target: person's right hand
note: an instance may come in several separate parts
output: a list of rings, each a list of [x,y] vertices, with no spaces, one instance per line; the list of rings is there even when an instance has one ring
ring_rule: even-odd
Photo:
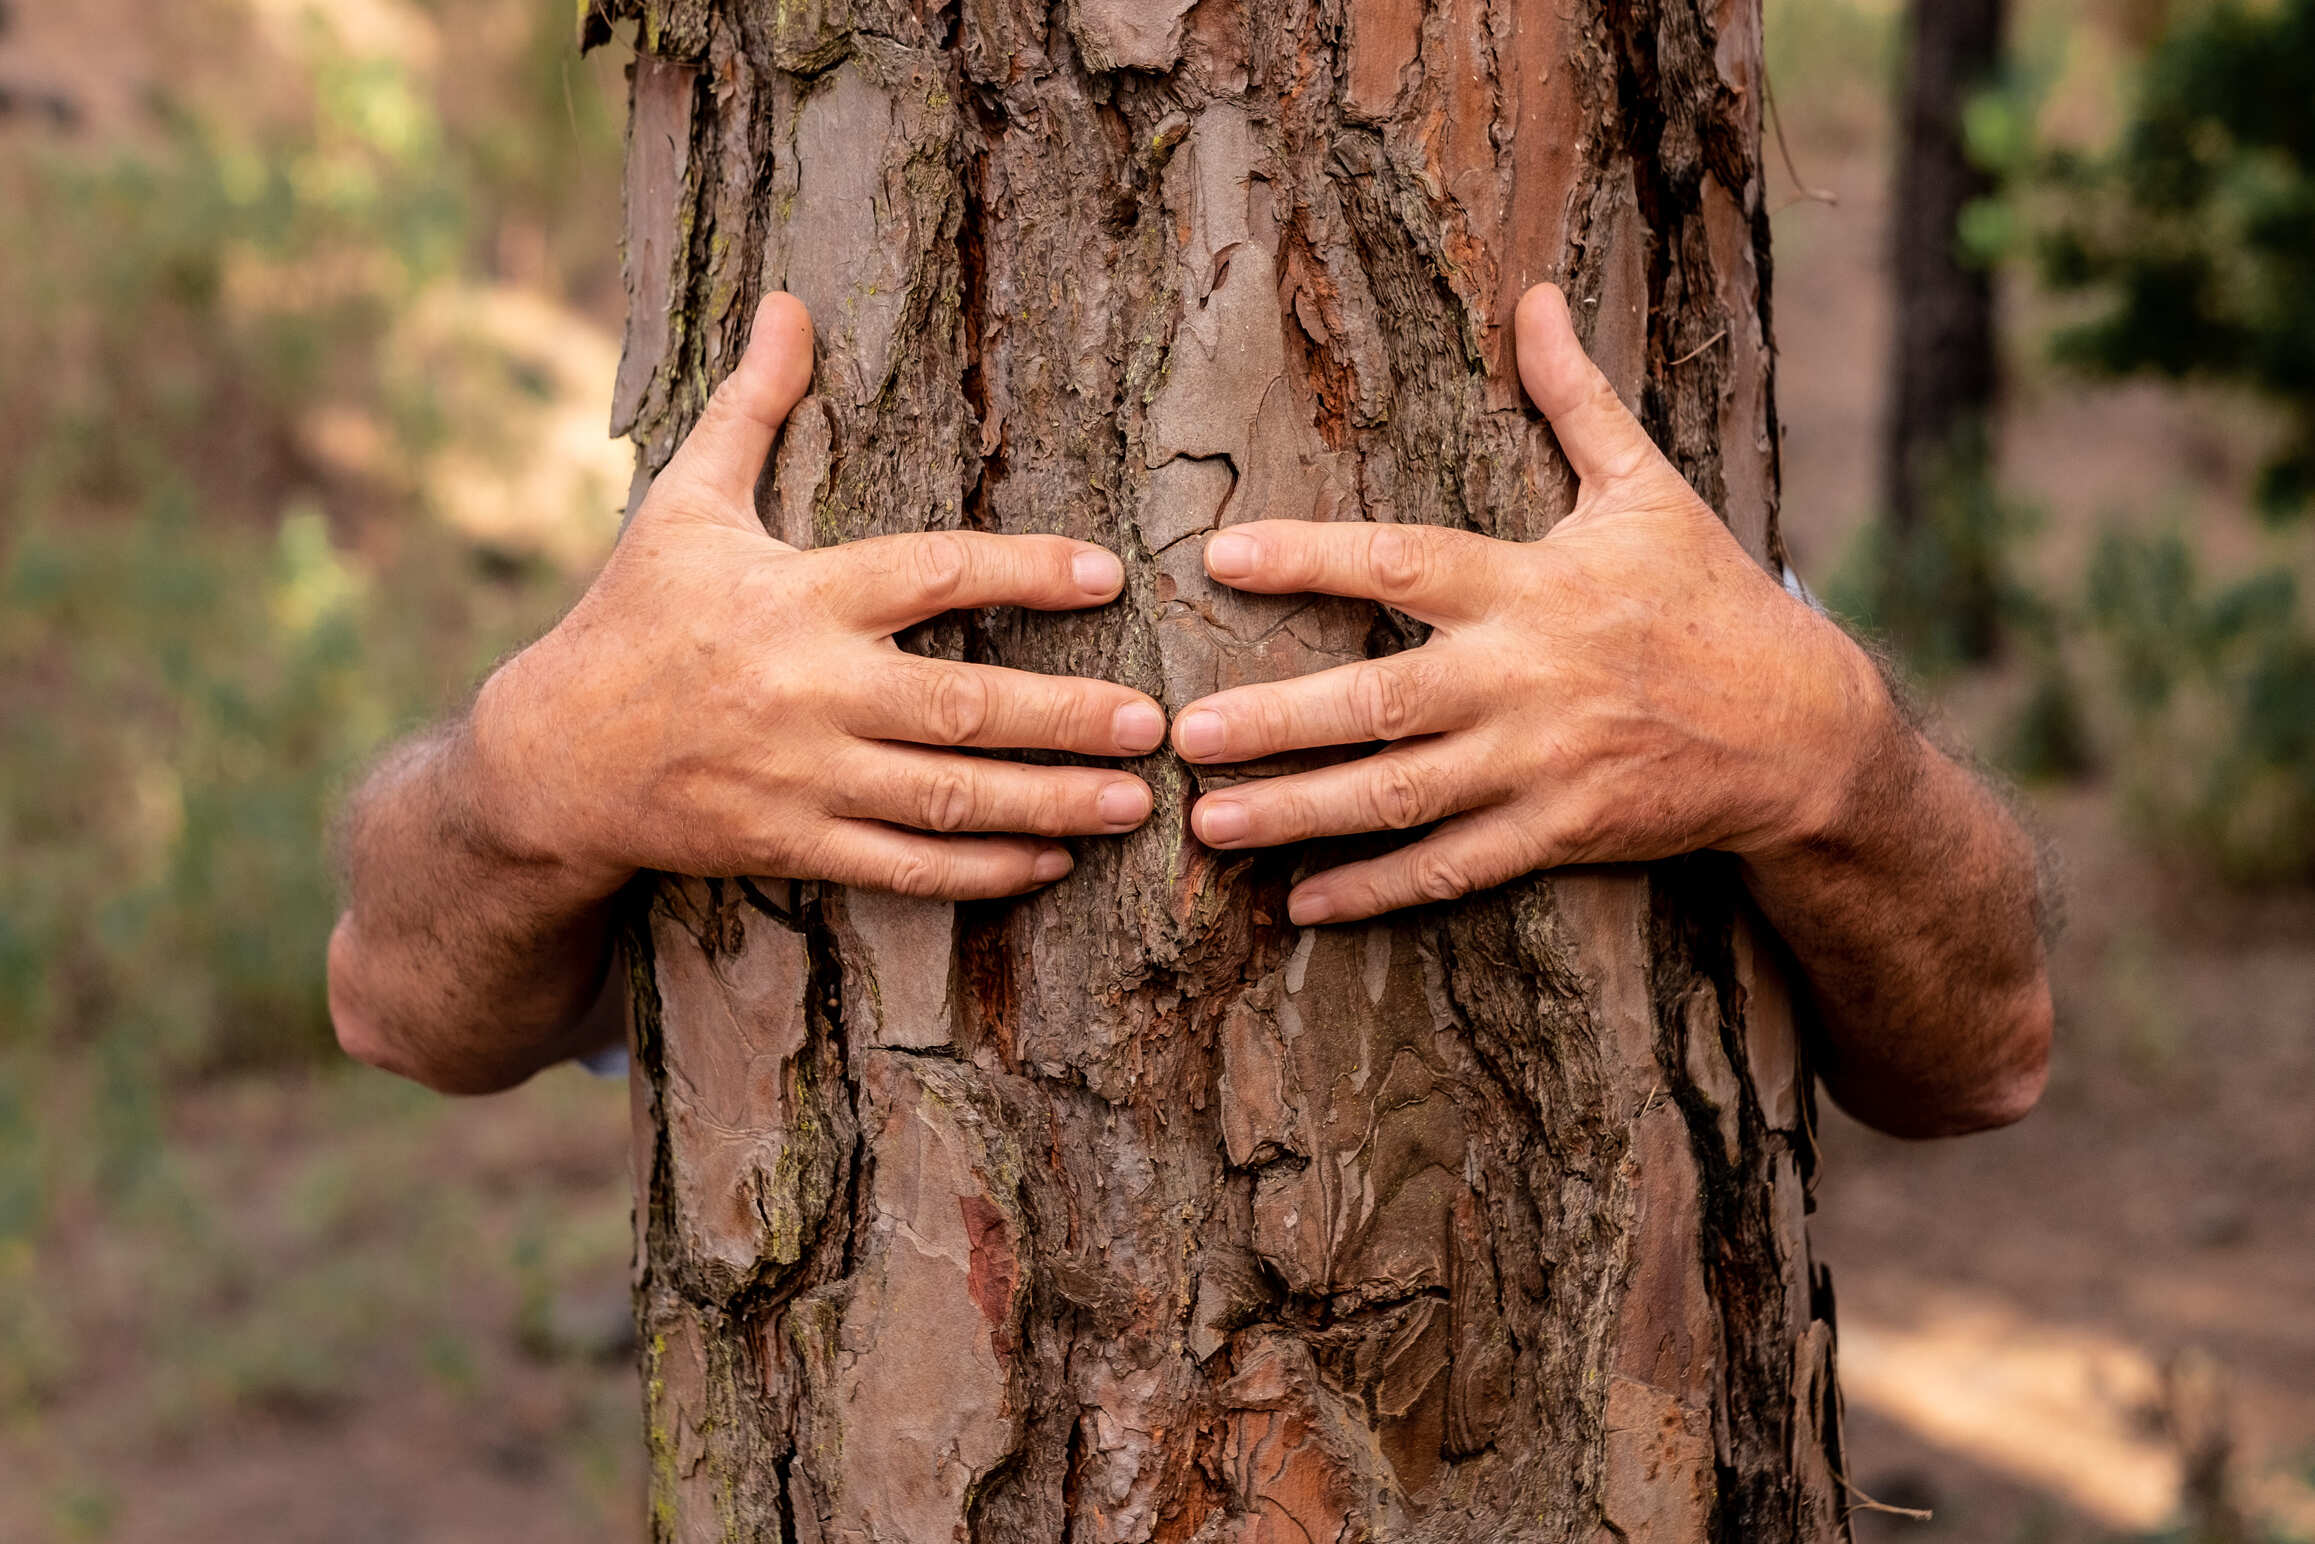
[[[932,898],[1015,894],[1066,875],[1073,860],[1054,837],[1127,832],[1152,809],[1148,786],[1118,769],[1035,766],[961,754],[953,747],[1040,748],[1103,757],[1143,755],[1162,743],[1166,719],[1152,699],[1119,685],[922,658],[898,649],[893,633],[949,610],[1008,604],[1058,611],[1099,605],[1119,593],[1123,571],[1109,551],[1062,537],[945,532],[883,537],[800,551],[765,534],[752,494],[780,426],[810,382],[811,319],[794,297],[774,293],[759,308],[747,352],[653,487],[600,577],[564,621],[488,680],[473,711],[473,750],[482,771],[478,832],[519,856],[574,869],[607,892],[637,870],[820,879]]]

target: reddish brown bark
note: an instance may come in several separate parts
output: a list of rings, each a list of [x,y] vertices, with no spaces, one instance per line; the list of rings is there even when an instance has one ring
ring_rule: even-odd
[[[1072,879],[1023,903],[957,907],[782,883],[667,879],[636,923],[638,1267],[657,1537],[872,1541],[1840,1538],[1829,1290],[1806,1256],[1809,1095],[1777,953],[1718,860],[1559,875],[1377,926],[1298,931],[1283,920],[1285,886],[1327,854],[1213,855],[1186,837],[1182,814],[1207,774],[1160,755],[1146,762],[1159,813],[1128,840],[1084,844]],[[1509,371],[1509,308],[1534,280],[1567,285],[1592,347],[1687,474],[1765,563],[1778,558],[1759,134],[1759,13],[1751,3],[1548,5],[1536,0],[649,1],[636,70],[627,211],[632,318],[618,401],[649,475],[734,357],[755,296],[788,287],[818,319],[819,372],[761,492],[767,526],[798,543],[930,527],[1065,531],[1122,552],[1127,594],[1095,616],[972,615],[929,628],[912,647],[1131,682],[1166,702],[1407,645],[1412,625],[1351,602],[1238,596],[1203,577],[1199,535],[1258,516],[1425,521],[1535,538],[1570,506],[1570,476]]]

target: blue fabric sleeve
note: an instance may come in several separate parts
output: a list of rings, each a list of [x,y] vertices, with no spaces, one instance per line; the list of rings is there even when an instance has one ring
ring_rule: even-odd
[[[595,1075],[603,1077],[625,1077],[631,1064],[626,1046],[613,1044],[575,1058],[578,1065]]]

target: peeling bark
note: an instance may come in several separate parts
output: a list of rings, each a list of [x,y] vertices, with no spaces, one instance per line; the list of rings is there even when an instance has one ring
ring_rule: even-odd
[[[1806,1253],[1810,1102],[1778,951],[1719,859],[1561,874],[1371,926],[1302,931],[1283,919],[1290,880],[1335,854],[1215,855],[1185,834],[1186,806],[1216,775],[1159,755],[1140,766],[1159,796],[1144,831],[1084,847],[1072,879],[1025,902],[952,908],[809,885],[667,878],[633,920],[638,1256],[655,1538],[807,1541],[1738,1540],[1843,1538],[1829,1286]],[[617,398],[647,486],[736,354],[755,297],[787,287],[818,319],[819,371],[759,495],[768,529],[802,543],[921,528],[1060,531],[1121,550],[1127,591],[1101,614],[954,617],[906,640],[927,652],[1128,681],[1166,702],[1412,645],[1419,628],[1350,601],[1242,596],[1205,579],[1196,536],[1263,516],[1431,522],[1532,539],[1571,507],[1572,478],[1510,371],[1509,311],[1527,284],[1560,281],[1596,354],[1684,471],[1764,564],[1778,562],[1756,5],[1743,0],[954,0],[594,0],[590,32],[639,17],[627,205],[631,320]]]

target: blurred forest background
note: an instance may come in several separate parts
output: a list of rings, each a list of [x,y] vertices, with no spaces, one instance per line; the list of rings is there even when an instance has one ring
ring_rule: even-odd
[[[611,1540],[637,1536],[643,1461],[628,1328],[624,1088],[559,1071],[501,1098],[454,1104],[340,1062],[327,1029],[321,964],[334,905],[325,830],[345,783],[385,741],[441,712],[571,600],[613,540],[630,464],[605,434],[622,311],[618,247],[624,56],[577,57],[568,0],[0,0],[0,1294],[0,1539]],[[1774,184],[1787,538],[1801,572],[1844,612],[1892,632],[1954,730],[2016,781],[2068,874],[2071,922],[2057,953],[2060,1053],[2046,1106],[2017,1129],[1942,1147],[1885,1142],[1828,1111],[1815,1239],[1837,1274],[1854,1486],[1933,1520],[1860,1512],[1861,1539],[2315,1541],[2315,605],[2315,4],[2308,0],[2015,0],[1999,67],[1970,88],[1957,118],[1973,184],[1953,241],[1996,303],[1999,406],[1897,524],[1882,515],[1894,315],[1888,238],[1908,20],[1898,0],[1767,0],[1783,150]]]

